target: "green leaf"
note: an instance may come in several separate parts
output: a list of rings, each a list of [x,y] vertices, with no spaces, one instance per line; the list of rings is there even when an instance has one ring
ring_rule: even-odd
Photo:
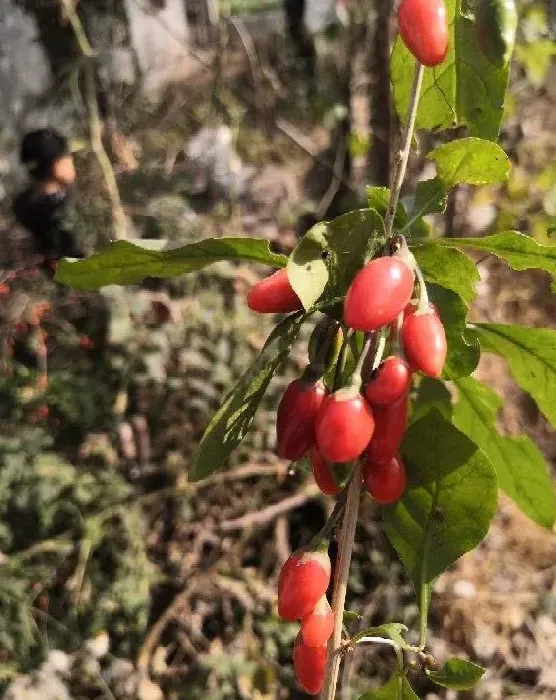
[[[445,211],[447,202],[448,189],[443,181],[438,178],[434,178],[428,180],[420,181],[417,186],[415,200],[411,214],[411,218],[418,216],[423,216],[434,213],[441,213]]]
[[[518,61],[524,68],[528,79],[534,87],[539,88],[543,86],[554,55],[556,55],[556,46],[553,40],[546,39],[533,42],[530,44],[521,44],[517,46],[515,53]]]
[[[356,639],[367,637],[381,637],[390,639],[402,649],[409,650],[412,648],[405,640],[401,633],[408,631],[407,626],[402,623],[393,622],[391,623],[386,623],[382,625],[365,629],[360,632],[356,635]]]
[[[512,374],[518,385],[532,397],[551,424],[556,427],[556,363],[556,331],[550,329],[528,328],[516,325],[494,324],[481,324],[475,326],[481,345],[485,351],[497,354],[507,359]]]
[[[267,240],[252,238],[211,238],[167,251],[154,249],[162,244],[160,240],[152,243],[144,241],[133,243],[126,241],[115,241],[100,252],[93,255],[89,259],[74,261],[60,260],[56,274],[55,281],[86,291],[93,291],[112,284],[125,285],[136,284],[142,281],[145,277],[166,278],[199,270],[211,264],[226,260],[249,260],[267,264],[276,267],[284,267],[288,261],[285,256],[272,253]]]
[[[402,454],[407,468],[408,482],[404,495],[398,503],[384,509],[383,515],[386,533],[401,559],[413,583],[421,608],[427,607],[433,581],[463,554],[475,548],[486,535],[491,520],[496,510],[498,486],[495,472],[487,458],[471,440],[455,428],[438,410],[434,409],[408,428],[402,447]]]
[[[355,621],[359,621],[363,619],[362,615],[354,611],[344,609],[343,618],[344,624]]]
[[[452,187],[459,183],[478,185],[494,184],[506,181],[509,177],[511,166],[509,159],[503,150],[496,143],[472,137],[447,142],[437,147],[427,155],[428,159],[433,160],[436,164],[438,176],[448,187]]]
[[[329,274],[323,254],[327,249],[329,244],[327,237],[329,223],[318,223],[305,234],[290,256],[287,267],[289,281],[297,295],[300,299],[305,309],[310,309],[321,296],[328,282]]]
[[[471,302],[475,296],[475,285],[480,279],[477,269],[468,256],[460,252],[455,248],[443,246],[434,240],[412,246],[412,251],[427,281],[450,289],[461,296],[467,302]]]
[[[499,68],[492,65],[479,49],[473,19],[464,13],[461,0],[447,0],[446,5],[450,33],[448,55],[440,66],[425,69],[422,92],[417,118],[417,127],[435,131],[467,125],[471,135],[495,141],[502,121],[509,70],[507,65]],[[398,36],[392,54],[391,71],[396,109],[402,120],[406,119],[415,63],[414,57]]]
[[[394,228],[398,231],[402,231],[406,236],[416,238],[427,238],[430,233],[430,229],[428,225],[419,214],[412,214],[410,219],[402,203],[398,203],[394,220]],[[366,191],[369,207],[376,210],[384,219],[387,211],[390,193],[389,187],[367,186]]]
[[[468,690],[474,687],[484,674],[485,670],[480,666],[476,664],[462,659],[452,658],[447,661],[439,671],[429,671],[427,674],[432,681],[441,686],[456,690]]]
[[[427,377],[423,377],[417,387],[416,394],[410,405],[410,423],[415,422],[426,415],[429,411],[435,408],[448,420],[452,420],[453,407],[452,402],[452,398],[443,381]]]
[[[467,376],[473,372],[477,366],[480,356],[480,346],[473,330],[466,325],[466,319],[468,307],[465,301],[457,294],[452,291],[434,283],[429,283],[427,287],[430,299],[437,308],[445,329],[448,348],[447,356],[443,372],[443,377],[448,379],[463,376]]]
[[[252,424],[259,404],[276,369],[287,356],[307,315],[299,312],[289,316],[277,325],[267,340],[258,358],[247,370],[227,396],[205,431],[193,464],[190,476],[190,481],[198,481],[208,476],[219,468],[244,438]]]
[[[410,685],[406,677],[398,674],[394,676],[384,685],[376,690],[368,691],[359,698],[359,700],[419,700]]]
[[[542,454],[530,439],[524,436],[514,437],[501,436],[496,429],[496,418],[502,403],[501,398],[492,390],[470,377],[454,380],[458,391],[458,401],[454,404],[452,420],[455,426],[463,432],[481,448],[490,460],[497,473],[500,488],[508,495],[525,514],[542,527],[553,528],[556,516],[556,505],[552,481]]]
[[[510,230],[481,238],[464,238],[444,239],[440,241],[441,245],[454,246],[478,250],[493,254],[498,257],[504,259],[512,269],[519,271],[538,268],[547,272],[555,279],[556,275],[556,246],[541,245],[533,238],[516,231]]]

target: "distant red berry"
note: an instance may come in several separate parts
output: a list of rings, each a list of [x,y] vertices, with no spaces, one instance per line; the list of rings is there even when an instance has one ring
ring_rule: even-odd
[[[365,390],[365,395],[368,401],[372,404],[378,404],[391,403],[401,397],[407,390],[411,381],[411,371],[406,361],[398,356],[392,356],[386,358],[376,370]]]
[[[326,593],[330,580],[331,567],[330,560],[326,552],[300,550],[291,555],[282,567],[278,584],[278,608],[279,616],[283,619],[291,621],[302,619],[312,611],[319,600]]]
[[[247,295],[247,304],[251,310],[261,313],[287,313],[298,310],[303,308],[302,303],[292,288],[288,278],[286,269],[284,267],[268,277],[257,283],[250,289]]]
[[[311,448],[315,443],[315,423],[317,414],[327,395],[327,391],[322,381],[313,382],[300,378],[290,383],[283,395],[278,406],[276,427],[278,452],[280,457],[294,461],[301,459]]]
[[[346,325],[354,329],[369,332],[377,329],[392,322],[408,303],[412,295],[414,284],[414,277],[413,273],[405,262],[399,258],[387,256],[372,260],[357,273],[350,286],[344,301],[344,321]]]
[[[405,467],[399,455],[396,455],[387,461],[376,463],[367,459],[363,466],[363,479],[367,490],[372,497],[379,503],[383,505],[391,504],[396,502],[400,499],[404,492],[406,484],[406,472]]]
[[[317,695],[321,691],[323,684],[326,671],[327,653],[327,645],[315,647],[304,645],[301,634],[297,636],[294,646],[293,657],[295,674],[300,685],[309,695]]]
[[[409,400],[409,395],[407,391],[400,399],[390,404],[374,405],[373,409],[375,418],[375,431],[367,451],[370,461],[381,462],[391,459],[398,451],[404,434],[407,421]]]
[[[447,55],[449,38],[446,8],[444,0],[402,0],[398,13],[398,27],[401,38],[407,47],[419,62],[426,66],[436,66],[443,62]]]
[[[326,596],[323,596],[317,603],[314,609],[306,616],[301,619],[301,633],[303,642],[306,646],[317,647],[325,645],[332,634],[334,626],[334,615]]]
[[[95,347],[95,343],[92,339],[85,335],[80,335],[79,338],[79,344],[82,349],[86,349],[89,350],[94,348]]]
[[[335,482],[330,466],[320,453],[316,447],[313,447],[311,451],[311,463],[312,471],[316,484],[324,495],[334,496],[340,493],[341,489]]]
[[[11,290],[10,286],[7,284],[2,282],[1,284],[0,282],[0,296],[10,295]]]
[[[327,397],[317,416],[316,425],[316,434],[317,446],[323,458],[331,462],[345,463],[353,460],[360,456],[369,443],[373,435],[375,424],[371,408],[363,396],[350,388],[342,389]]]
[[[428,376],[438,378],[442,372],[447,352],[447,344],[445,332],[442,322],[434,309],[430,306],[428,311],[421,313],[417,310],[407,315],[402,326],[402,343],[407,360],[414,371],[421,371]]]

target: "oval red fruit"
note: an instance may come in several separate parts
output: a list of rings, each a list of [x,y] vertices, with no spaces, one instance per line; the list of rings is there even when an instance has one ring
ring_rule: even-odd
[[[393,355],[386,358],[376,370],[365,390],[365,395],[368,401],[372,404],[380,404],[391,403],[397,400],[408,390],[411,380],[411,371],[407,363],[403,358]]]
[[[282,619],[292,621],[301,619],[311,612],[319,600],[325,593],[329,585],[331,568],[330,560],[326,552],[310,551],[301,550],[292,554],[284,564],[280,573],[278,584],[278,613]]]
[[[374,405],[373,409],[375,418],[375,431],[367,452],[371,461],[380,462],[388,460],[398,452],[405,430],[408,414],[409,394],[407,391],[400,399],[390,404]]]
[[[404,321],[402,328],[402,343],[407,360],[414,371],[421,371],[431,377],[438,378],[442,372],[447,352],[447,344],[445,332],[442,322],[433,309],[429,306],[429,310],[424,313],[417,311],[408,315]]]
[[[261,313],[287,313],[298,310],[303,308],[302,303],[292,288],[288,278],[286,269],[284,268],[255,284],[249,291],[247,295],[247,304],[251,310]]]
[[[301,620],[301,633],[303,644],[312,647],[317,647],[325,645],[332,634],[334,626],[334,615],[326,597],[324,595],[318,602],[313,610]]]
[[[341,489],[336,483],[329,465],[319,452],[317,448],[313,447],[311,451],[311,465],[314,478],[317,485],[324,495],[334,496],[340,493]]]
[[[379,503],[383,505],[391,504],[396,502],[400,499],[404,492],[406,484],[406,472],[404,464],[399,455],[396,455],[389,460],[382,462],[373,462],[367,459],[363,466],[363,479],[367,490],[372,497]]]
[[[276,427],[277,433],[277,449],[280,457],[294,461],[304,456],[315,443],[315,422],[317,414],[327,395],[327,391],[322,381],[312,382],[300,378],[290,383],[283,395],[278,406]]]
[[[407,47],[419,62],[426,66],[436,66],[443,62],[447,55],[449,38],[446,7],[443,0],[402,0],[398,13],[398,27],[400,36]]]
[[[371,261],[357,273],[348,290],[344,303],[344,323],[354,329],[369,332],[377,329],[392,322],[408,303],[412,295],[414,283],[413,273],[403,260],[393,257],[382,257]]]
[[[316,438],[317,446],[323,458],[331,462],[345,463],[353,460],[360,456],[369,443],[373,435],[375,424],[373,413],[370,406],[362,395],[349,388],[340,390],[326,398],[317,416],[316,425]]]
[[[309,695],[317,695],[321,691],[323,684],[326,670],[327,654],[327,645],[319,646],[308,646],[304,644],[300,633],[297,637],[294,645],[293,656],[295,674],[300,685]]]

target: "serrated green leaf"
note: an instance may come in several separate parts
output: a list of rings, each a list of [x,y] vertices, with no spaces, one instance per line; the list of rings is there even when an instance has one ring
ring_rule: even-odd
[[[368,628],[360,632],[356,635],[356,639],[366,637],[378,637],[387,638],[391,640],[401,648],[409,651],[412,647],[407,643],[402,634],[408,630],[407,626],[402,623],[393,622],[391,623],[386,623],[382,625]]]
[[[497,354],[507,359],[511,373],[519,386],[532,397],[551,424],[556,428],[556,402],[554,398],[556,394],[556,330],[540,328],[528,328],[517,325],[493,324],[480,323],[475,326],[483,350]]]
[[[288,277],[294,290],[306,309],[310,309],[322,295],[329,279],[329,272],[323,254],[327,250],[329,243],[327,237],[329,223],[318,223],[305,234],[290,256],[287,267]]]
[[[429,283],[427,287],[430,299],[437,308],[445,329],[448,348],[447,356],[443,372],[443,377],[448,379],[463,376],[467,376],[473,372],[477,366],[480,356],[480,346],[473,330],[470,330],[466,324],[466,318],[468,311],[468,307],[465,301],[457,294],[452,291],[434,283]]]
[[[369,691],[360,696],[359,700],[419,700],[410,685],[406,677],[402,675],[395,675],[384,685],[378,689]]]
[[[286,357],[302,326],[307,317],[304,313],[298,312],[287,317],[272,331],[256,361],[251,365],[229,393],[206,429],[195,457],[190,475],[190,481],[198,481],[208,476],[219,468],[244,438],[253,422],[255,413],[273,375],[280,364]]]
[[[461,0],[447,0],[446,5],[449,28],[449,47],[447,57],[440,66],[425,69],[422,92],[417,117],[417,127],[436,131],[465,125],[469,127],[470,135],[496,141],[502,118],[509,72],[507,65],[500,68],[493,66],[479,49],[473,19],[463,12]],[[406,119],[415,63],[414,57],[398,36],[392,54],[391,71],[396,109],[402,120]]]
[[[495,426],[497,415],[502,403],[501,398],[492,390],[470,377],[454,380],[458,391],[458,401],[454,404],[452,417],[453,423],[482,449],[490,460],[497,473],[500,487],[528,517],[541,526],[550,529],[554,524],[556,516],[556,504],[552,481],[543,456],[531,440],[525,436],[513,437],[500,436]]]
[[[384,509],[383,516],[386,534],[400,557],[413,583],[421,609],[427,606],[433,581],[463,554],[475,548],[486,535],[491,520],[496,510],[498,486],[495,472],[487,458],[471,440],[444,418],[438,410],[434,409],[408,428],[402,447],[402,453],[407,469],[408,483],[403,498],[396,504]]]
[[[487,252],[505,260],[511,268],[518,271],[538,268],[547,272],[556,279],[556,246],[549,246],[540,244],[533,238],[516,231],[510,230],[481,238],[466,238],[444,239],[439,241],[441,245],[454,246]]]
[[[214,263],[226,260],[248,260],[264,263],[274,267],[285,267],[288,258],[270,251],[268,240],[252,238],[211,238],[174,249],[165,250],[155,249],[155,245],[145,241],[138,241],[134,243],[127,241],[116,241],[110,244],[103,250],[87,259],[75,261],[61,260],[58,266],[55,281],[86,291],[94,291],[111,284],[124,285],[137,284],[147,277],[158,278],[166,278],[199,270]],[[162,243],[156,240],[157,247]]]
[[[401,231],[408,237],[417,238],[427,238],[430,233],[430,228],[420,215],[412,213],[411,217],[409,217],[402,203],[398,203],[394,220],[394,230]],[[384,218],[387,211],[390,194],[389,188],[376,186],[367,186],[366,191],[369,207],[375,210]]]
[[[449,289],[458,294],[468,303],[475,299],[475,285],[480,279],[477,269],[468,256],[460,252],[455,248],[440,245],[435,241],[430,241],[412,246],[412,251],[427,281]]]
[[[473,137],[469,137],[448,142],[437,147],[426,156],[436,163],[438,177],[450,188],[459,183],[478,185],[494,184],[506,181],[509,177],[511,166],[509,159],[501,147],[490,141]]]
[[[480,666],[476,664],[462,659],[453,658],[446,661],[441,670],[431,671],[427,674],[431,680],[440,686],[456,690],[468,690],[474,687],[484,674],[485,670]]]

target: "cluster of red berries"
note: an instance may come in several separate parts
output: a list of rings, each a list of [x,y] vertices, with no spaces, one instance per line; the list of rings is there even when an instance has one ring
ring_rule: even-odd
[[[368,492],[379,504],[394,504],[403,494],[406,484],[406,470],[398,451],[406,428],[412,374],[419,371],[436,378],[442,373],[447,350],[445,331],[435,307],[429,303],[425,283],[413,257],[400,236],[390,242],[384,256],[371,260],[354,277],[344,300],[343,319],[345,327],[382,339],[383,348],[389,342],[387,356],[363,383],[361,375],[364,355],[346,387],[330,392],[323,382],[323,363],[309,364],[302,376],[289,384],[279,403],[277,414],[277,437],[278,455],[294,462],[309,454],[316,483],[325,494],[337,495],[348,478],[353,464],[361,458],[363,481]],[[330,559],[323,551],[302,551],[293,554],[283,567],[280,577],[278,603],[280,617],[287,620],[301,620],[301,630],[294,646],[294,665],[299,682],[308,693],[319,693],[324,677],[326,662],[326,645],[334,626],[333,614],[325,595],[330,581]],[[301,309],[302,305],[291,285],[285,270],[280,270],[254,286],[247,296],[249,308],[262,313],[285,313]],[[418,295],[414,298],[416,276]]]
[[[373,373],[361,392],[361,376],[354,376],[348,385],[330,393],[312,365],[287,387],[278,407],[277,420],[278,455],[294,462],[309,454],[315,480],[324,493],[335,496],[340,490],[335,478],[338,465],[348,465],[361,457],[364,483],[371,496],[381,504],[389,504],[398,500],[404,492],[406,478],[404,465],[398,453],[406,425],[412,373],[419,371],[431,377],[440,377],[447,352],[445,332],[437,310],[429,303],[424,285],[421,280],[419,300],[414,303],[415,265],[411,255],[405,248],[406,253],[394,253],[371,261],[357,273],[345,297],[343,319],[346,327],[368,333],[379,332],[390,337],[390,353]],[[285,270],[281,270],[253,287],[248,296],[249,307],[260,312],[286,312],[301,308],[301,304],[290,284]]]

